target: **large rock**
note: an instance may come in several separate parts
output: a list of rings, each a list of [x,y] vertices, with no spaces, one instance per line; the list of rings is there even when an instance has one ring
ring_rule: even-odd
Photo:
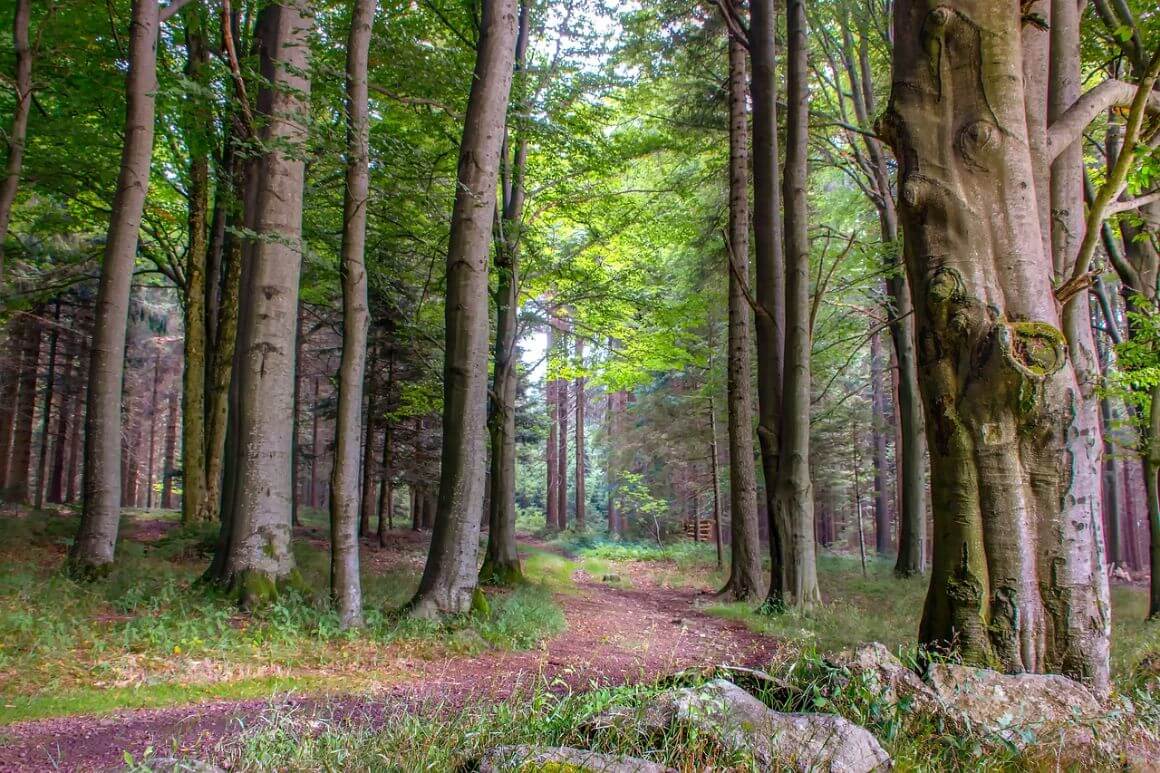
[[[1051,740],[1088,744],[1092,741],[1091,725],[1099,720],[1103,710],[1095,697],[1084,685],[1060,675],[1044,674],[1027,674],[1009,675],[986,669],[950,664],[935,664],[929,670],[928,681],[936,697],[943,706],[964,717],[983,732],[996,734],[1017,745]]]
[[[636,733],[659,738],[676,726],[706,734],[729,752],[751,756],[763,770],[790,768],[803,771],[832,771],[836,773],[865,773],[890,767],[890,757],[868,731],[836,715],[776,712],[733,683],[719,678],[699,686],[666,691],[639,710],[615,709],[602,714],[587,723],[588,730],[606,730],[618,733]]]
[[[523,745],[498,747],[485,754],[479,761],[479,773],[531,773],[535,771],[568,771],[572,773],[670,773],[671,769],[646,760],[624,756],[610,755],[569,747],[544,747]]]
[[[854,678],[862,680],[862,685],[883,701],[894,703],[909,700],[916,710],[930,711],[938,708],[935,693],[917,674],[906,666],[882,643],[872,642],[850,649],[844,650],[827,658],[828,664],[841,672],[835,686],[844,687]]]

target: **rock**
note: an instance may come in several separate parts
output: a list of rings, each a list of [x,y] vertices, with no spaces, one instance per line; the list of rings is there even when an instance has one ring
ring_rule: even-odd
[[[610,584],[619,584],[621,581],[621,577],[616,574],[605,574],[602,578],[602,582]]]
[[[709,736],[730,752],[752,755],[762,770],[785,769],[863,773],[888,768],[891,760],[871,733],[837,715],[776,712],[736,685],[723,679],[716,679],[703,685],[666,691],[641,709],[616,708],[603,713],[585,723],[584,730],[643,735],[652,738],[662,737],[675,725],[692,729]]]
[[[839,679],[838,686],[845,686],[851,678],[861,678],[865,687],[873,692],[883,700],[892,703],[908,700],[912,701],[915,708],[921,711],[937,710],[938,705],[934,692],[917,674],[907,667],[882,643],[872,642],[850,649],[844,650],[827,658],[828,664],[850,675]]]
[[[1126,584],[1130,584],[1133,582],[1133,578],[1127,568],[1121,565],[1113,565],[1111,572],[1111,579],[1118,582]]]
[[[534,771],[566,771],[577,773],[670,773],[671,769],[646,760],[631,757],[605,754],[569,747],[544,747],[523,745],[498,747],[486,753],[479,761],[479,773],[506,773],[514,771],[530,773]]]
[[[1054,739],[1069,744],[1090,744],[1094,738],[1090,726],[1100,718],[1102,710],[1095,696],[1083,685],[1063,676],[1050,674],[1028,674],[1008,675],[986,669],[950,664],[935,664],[929,670],[928,681],[938,701],[945,707],[960,714],[984,732],[999,735],[1011,743],[1021,746],[1032,741],[1041,742]]]

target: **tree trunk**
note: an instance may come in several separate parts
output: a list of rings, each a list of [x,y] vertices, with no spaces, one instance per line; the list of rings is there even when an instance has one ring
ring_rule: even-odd
[[[320,378],[315,375],[312,409],[311,454],[309,469],[309,493],[308,500],[312,508],[317,509],[320,505],[320,499],[318,477],[318,465],[321,454],[319,450],[320,438]]]
[[[558,429],[557,433],[558,445],[556,458],[557,464],[557,478],[558,482],[556,511],[558,519],[557,528],[561,531],[568,529],[568,479],[569,415],[570,405],[568,383],[566,379],[558,379],[556,384]],[[568,350],[565,322],[561,318],[561,339],[560,344],[562,351],[566,354]]]
[[[266,150],[262,156],[254,218],[256,238],[246,275],[242,318],[238,334],[236,469],[228,497],[233,536],[224,575],[246,609],[273,599],[281,582],[299,582],[290,546],[292,397],[297,303],[301,253],[301,230],[304,163],[300,154],[287,152],[287,145],[300,148],[306,140],[306,128],[301,119],[309,105],[309,39],[312,27],[308,2],[300,1],[266,6],[260,11],[255,35],[261,56],[261,71],[268,84],[259,92],[258,105],[262,114],[279,118],[264,125],[261,136]]]
[[[160,354],[155,354],[153,380],[148,415],[149,429],[148,436],[147,463],[145,473],[146,495],[146,509],[152,509],[154,498],[154,477],[156,457],[156,430],[159,411],[159,390],[161,378]]]
[[[447,268],[446,334],[441,479],[431,548],[417,595],[411,603],[413,614],[424,617],[467,612],[472,606],[478,574],[477,557],[484,482],[487,381],[488,315],[488,254],[495,210],[499,160],[512,75],[516,29],[516,0],[484,0],[474,77],[472,81],[460,151],[457,193],[453,210]]]
[[[606,466],[605,475],[607,530],[610,537],[619,534],[619,516],[616,504],[616,457],[618,435],[617,418],[618,392],[610,391],[607,396],[606,409]]]
[[[369,48],[377,0],[355,0],[347,47],[347,159],[341,274],[343,293],[343,326],[342,351],[339,374],[335,461],[331,477],[331,596],[339,611],[341,627],[347,628],[363,625],[359,561],[359,477],[362,395],[366,364],[368,318],[367,277],[365,264],[366,212],[369,183],[369,115],[367,75]],[[367,419],[366,458],[373,459],[375,418],[373,413]],[[373,492],[373,474],[364,479],[364,486]],[[369,532],[369,509],[365,515]]]
[[[874,467],[873,487],[875,514],[875,550],[880,555],[888,555],[891,551],[891,518],[888,504],[889,500],[887,489],[887,449],[885,429],[888,425],[887,410],[885,395],[885,374],[882,364],[882,353],[879,333],[875,333],[871,338],[871,360],[872,418],[871,425]]]
[[[559,523],[559,516],[557,509],[559,498],[558,490],[560,483],[558,476],[558,442],[559,408],[558,383],[551,373],[551,357],[554,345],[556,323],[554,315],[549,318],[546,345],[547,371],[545,387],[549,427],[546,452],[546,525],[549,530],[557,530]]]
[[[371,536],[371,516],[378,508],[377,496],[378,490],[375,445],[381,411],[377,386],[374,373],[377,369],[377,352],[371,355],[371,361],[364,378],[366,385],[367,401],[366,433],[362,456],[362,474],[358,520],[358,533],[362,538]]]
[[[936,538],[931,582],[919,637],[928,646],[956,649],[970,661],[994,664],[1010,672],[1052,670],[1091,680],[1100,690],[1107,684],[1108,622],[1107,583],[1095,537],[1100,531],[1098,470],[1088,464],[1097,441],[1087,419],[1051,284],[1052,264],[1040,227],[1023,86],[1020,7],[1003,0],[964,0],[930,9],[928,4],[907,0],[896,4],[893,96],[881,126],[898,159],[907,269],[914,297],[931,459]]]
[[[303,359],[305,332],[303,307],[300,300],[297,316],[295,351],[295,371],[293,397],[294,426],[292,432],[292,502],[291,515],[292,527],[300,525],[299,506],[303,497],[302,484],[302,469],[301,434]]]
[[[78,487],[81,483],[81,470],[83,462],[84,415],[73,415],[71,422],[72,426],[66,465],[66,480],[63,501],[72,505],[79,498]],[[78,351],[75,380],[78,386],[73,411],[80,411],[87,401],[87,385],[82,377],[84,366],[88,358],[88,342],[82,338],[78,345]]]
[[[15,57],[15,105],[7,141],[8,149],[4,180],[0,187],[0,288],[3,287],[4,258],[11,213],[19,185],[21,175],[29,115],[31,111],[33,86],[32,75],[33,54],[29,44],[29,29],[31,13],[31,0],[16,0],[13,23],[13,41]]]
[[[585,481],[586,470],[585,453],[586,449],[585,438],[585,387],[586,381],[583,376],[578,376],[575,381],[576,416],[575,421],[575,526],[578,531],[584,531],[585,527],[586,506]],[[583,338],[576,337],[576,354],[579,367],[583,368]]]
[[[65,502],[65,486],[66,460],[69,444],[70,434],[77,431],[74,416],[77,406],[77,393],[79,385],[78,358],[80,346],[71,335],[66,339],[63,360],[64,375],[62,393],[62,403],[57,415],[53,446],[53,457],[46,496],[47,502],[59,504]]]
[[[6,498],[7,492],[10,454],[15,426],[15,409],[21,372],[19,356],[14,356],[24,333],[22,323],[19,318],[9,324],[8,335],[10,354],[4,358],[4,367],[0,374],[4,378],[0,388],[0,500]]]
[[[16,401],[12,439],[7,476],[7,490],[9,498],[13,501],[27,504],[31,503],[30,494],[29,475],[41,342],[41,332],[38,320],[30,315],[22,317],[21,325],[23,345],[20,364],[18,392]]]
[[[755,298],[759,307],[755,316],[755,333],[758,369],[758,436],[760,445],[772,568],[768,598],[779,604],[783,594],[781,569],[784,549],[775,521],[775,488],[779,465],[779,421],[781,417],[785,342],[785,283],[786,269],[782,238],[781,197],[779,188],[776,53],[777,20],[775,0],[751,0],[750,49],[752,64],[753,144],[753,227],[755,247]]]
[[[88,384],[84,478],[84,498],[80,527],[69,554],[70,573],[78,577],[89,577],[105,573],[113,562],[120,517],[121,459],[121,400],[126,330],[131,284],[141,222],[149,180],[154,133],[157,46],[159,31],[159,4],[154,0],[133,0],[132,7],[126,97],[126,115],[121,164],[106,242],[96,305]]]
[[[162,487],[160,504],[163,509],[170,510],[174,508],[173,495],[173,478],[179,422],[179,400],[176,390],[171,386],[169,393],[168,402],[166,434],[164,445],[162,468]]]
[[[182,523],[190,524],[210,514],[205,502],[209,495],[207,481],[207,449],[206,392],[209,381],[207,355],[207,264],[208,260],[207,225],[209,207],[210,171],[208,150],[195,138],[212,120],[212,114],[198,98],[194,97],[198,106],[191,120],[184,128],[191,137],[188,196],[188,242],[185,265],[183,402],[182,449],[183,484]],[[206,84],[209,52],[206,44],[204,18],[199,8],[186,11],[186,77],[193,83]],[[219,200],[228,199],[228,194],[221,190]]]
[[[49,432],[56,381],[56,367],[59,339],[61,305],[58,298],[54,303],[53,325],[50,337],[46,383],[41,419],[40,440],[38,452],[38,469],[36,478],[35,509],[39,510],[43,509],[45,495],[48,487],[48,455],[50,440]]]
[[[721,500],[717,430],[717,425],[715,409],[712,399],[710,399],[708,408],[710,429],[710,471],[712,478],[712,504],[714,524],[716,563],[718,570],[723,569],[723,548],[721,514]]]
[[[393,463],[392,452],[392,427],[389,420],[385,423],[384,432],[384,441],[380,487],[377,536],[380,547],[386,547],[386,537],[388,529],[393,529],[394,494],[391,468]]]
[[[809,461],[811,388],[810,270],[810,244],[808,230],[807,177],[808,123],[808,53],[805,0],[789,0],[787,7],[787,74],[788,100],[786,158],[783,188],[786,259],[786,330],[782,416],[776,496],[776,525],[784,556],[781,563],[782,597],[770,599],[772,606],[791,605],[803,608],[820,601],[816,570],[813,495]]]
[[[730,575],[722,593],[737,601],[755,601],[761,598],[763,587],[756,500],[756,473],[754,463],[750,361],[750,312],[742,286],[749,276],[748,148],[746,68],[746,52],[741,42],[731,33],[728,48],[729,70],[729,126],[730,148],[729,170],[730,186],[728,242],[726,246],[728,281],[728,412],[731,539],[732,543]]]

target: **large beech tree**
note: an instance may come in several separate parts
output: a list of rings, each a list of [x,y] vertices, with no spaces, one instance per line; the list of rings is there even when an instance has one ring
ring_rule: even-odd
[[[913,294],[931,466],[935,532],[932,576],[919,636],[928,645],[955,648],[970,660],[990,663],[1009,671],[1057,671],[1107,685],[1110,612],[1102,546],[1098,425],[1084,374],[1089,337],[1066,307],[1075,296],[1057,299],[1052,277],[1067,275],[1067,264],[1054,262],[1050,220],[1060,198],[1058,173],[1046,171],[1079,137],[1086,122],[1117,101],[1116,87],[1096,86],[1098,93],[1061,95],[1058,76],[1048,79],[1044,62],[1068,71],[1067,39],[1038,35],[1048,3],[1033,18],[1007,0],[964,0],[938,5],[908,0],[896,4],[893,92],[881,129],[899,161],[900,220],[903,226],[907,274]]]
[[[496,205],[499,164],[512,79],[517,26],[517,0],[484,0],[475,64],[459,156],[458,178],[447,258],[442,459],[439,492],[430,551],[417,594],[411,603],[412,613],[424,617],[467,612],[472,604],[478,576],[477,558],[484,489],[489,324],[488,313],[488,256]]]

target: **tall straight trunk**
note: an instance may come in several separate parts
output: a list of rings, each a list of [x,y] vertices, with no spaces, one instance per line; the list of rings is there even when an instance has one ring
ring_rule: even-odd
[[[301,419],[302,415],[302,402],[303,358],[305,335],[305,319],[301,302],[299,302],[295,350],[295,373],[293,395],[294,424],[292,434],[292,499],[291,518],[293,526],[298,526],[300,522],[299,508],[301,499],[303,498],[302,483]]]
[[[545,388],[549,427],[545,457],[546,461],[546,525],[549,530],[558,529],[559,517],[557,510],[559,498],[558,490],[560,483],[558,476],[558,423],[559,401],[557,380],[551,375],[551,356],[555,342],[555,316],[549,318],[546,349],[548,361],[548,374],[546,378]]]
[[[29,31],[31,12],[31,0],[16,0],[13,21],[13,42],[15,57],[14,83],[15,89],[15,104],[7,140],[8,149],[4,180],[0,186],[0,288],[3,287],[4,258],[11,214],[21,176],[29,116],[31,111],[33,86],[32,75],[33,54],[29,42]]]
[[[586,505],[585,482],[586,469],[585,454],[585,378],[581,376],[575,379],[575,398],[576,402],[575,415],[575,519],[576,529],[582,532],[585,528]],[[583,338],[576,337],[576,354],[579,366],[583,368]]]
[[[756,495],[756,473],[754,461],[750,360],[750,313],[743,284],[749,277],[748,136],[747,116],[746,53],[743,44],[731,33],[728,48],[729,72],[729,133],[730,143],[729,174],[730,186],[728,243],[726,247],[726,270],[728,274],[728,412],[731,539],[732,543],[730,576],[722,593],[737,601],[755,601],[761,598],[763,587]]]
[[[813,490],[809,465],[811,385],[810,274],[810,244],[808,230],[807,174],[808,126],[808,51],[805,0],[789,0],[787,7],[787,118],[786,161],[783,183],[784,221],[786,256],[786,329],[782,416],[776,496],[776,528],[783,550],[781,599],[770,596],[772,605],[810,606],[820,601],[815,556]]]
[[[526,132],[509,125],[501,150],[502,174],[502,202],[499,217],[500,232],[495,241],[496,299],[496,331],[492,390],[489,396],[488,430],[491,450],[488,483],[488,538],[480,581],[504,585],[523,579],[515,538],[515,419],[517,383],[516,333],[520,283],[519,262],[525,198],[525,177],[527,154]],[[527,1],[521,0],[515,49],[513,82],[517,100],[525,99],[527,84],[524,74],[530,26],[530,14]]]
[[[755,316],[755,333],[758,369],[758,436],[760,445],[772,568],[769,598],[776,604],[783,598],[782,571],[784,547],[775,523],[776,510],[775,489],[779,465],[778,457],[785,348],[785,285],[786,267],[782,236],[777,109],[776,53],[777,21],[775,0],[751,0],[750,51],[752,63],[751,94],[753,109],[753,219],[755,270],[754,296],[759,307]]]
[[[369,393],[366,398],[367,408],[365,442],[363,446],[359,512],[358,517],[358,534],[362,537],[371,537],[371,518],[378,508],[377,496],[379,491],[377,460],[374,451],[382,412],[379,393],[375,375],[377,369],[378,351],[376,347],[370,356],[370,363],[364,375],[365,391]]]
[[[46,498],[48,502],[59,504],[65,502],[65,485],[66,461],[69,445],[70,435],[77,431],[74,415],[77,408],[77,391],[79,386],[78,357],[80,346],[72,335],[65,340],[63,358],[64,376],[62,386],[62,402],[57,414],[53,445],[51,470],[49,474]]]
[[[320,497],[318,479],[318,465],[321,454],[319,450],[320,438],[320,378],[316,375],[314,379],[313,399],[311,415],[311,455],[309,469],[309,491],[308,500],[311,507],[317,509],[320,505]]]
[[[1153,619],[1160,619],[1160,476],[1160,416],[1160,386],[1152,390],[1150,410],[1148,445],[1143,466],[1149,528],[1149,567],[1151,575],[1148,618]]]
[[[899,184],[907,270],[914,294],[934,498],[935,534],[933,568],[919,638],[929,646],[957,649],[967,660],[995,664],[1010,672],[1053,671],[1088,679],[1100,690],[1107,685],[1109,604],[1101,556],[1098,467],[1090,464],[1097,441],[1088,418],[1052,288],[1053,265],[1040,226],[1036,187],[1024,89],[1020,7],[1003,0],[961,0],[932,9],[925,3],[908,0],[895,4],[894,90],[882,127],[899,160]]]
[[[15,421],[15,406],[18,394],[20,371],[20,358],[18,351],[22,344],[21,340],[24,330],[20,317],[9,325],[7,336],[10,354],[4,358],[5,366],[0,374],[4,380],[0,384],[0,499],[5,498],[8,482],[8,471]]]
[[[716,564],[719,571],[723,566],[723,548],[721,514],[721,500],[717,427],[715,408],[711,397],[708,404],[710,439],[710,473],[712,477],[712,506],[714,525]]]
[[[71,504],[79,498],[78,488],[81,484],[83,457],[84,427],[84,415],[73,415],[71,422],[72,426],[66,466],[63,502]],[[83,411],[87,401],[87,385],[82,377],[83,370],[88,358],[88,342],[83,337],[78,344],[78,354],[76,366],[76,382],[78,386],[73,411]]]
[[[495,210],[499,161],[512,76],[517,23],[516,0],[484,0],[474,75],[470,91],[460,151],[457,192],[453,211],[447,266],[442,460],[438,502],[430,551],[418,592],[411,605],[415,615],[428,617],[468,611],[472,606],[478,574],[477,559],[484,481],[487,383],[488,315],[488,254]]]
[[[159,4],[154,0],[133,0],[130,27],[129,64],[126,85],[126,114],[121,164],[106,242],[95,310],[95,320],[88,381],[85,443],[84,498],[79,531],[69,554],[70,573],[79,578],[104,574],[113,562],[120,517],[121,459],[121,402],[126,332],[132,276],[150,172],[154,136],[157,48],[159,32]]]
[[[238,595],[243,608],[251,608],[276,596],[279,583],[298,581],[291,545],[291,453],[295,332],[301,253],[301,233],[304,162],[299,153],[287,152],[287,146],[300,148],[306,140],[305,116],[309,102],[309,40],[312,26],[309,4],[304,0],[264,6],[259,13],[255,35],[261,57],[261,71],[267,85],[260,90],[257,103],[260,114],[277,118],[262,127],[263,147],[254,215],[256,237],[242,290],[244,312],[238,330],[236,449],[232,491],[226,493],[233,533],[224,574]]]
[[[154,491],[154,477],[156,457],[156,431],[159,412],[159,391],[161,378],[160,355],[155,355],[153,379],[148,415],[149,424],[147,458],[145,473],[146,495],[145,505],[147,509],[153,509]]]
[[[366,364],[368,319],[367,278],[365,263],[366,212],[369,184],[369,116],[367,74],[369,50],[376,0],[354,0],[347,50],[346,86],[347,118],[347,159],[342,250],[343,324],[342,352],[339,373],[335,460],[331,477],[331,595],[339,611],[341,626],[362,626],[358,531],[360,496],[359,477],[362,394]],[[375,417],[368,416],[365,456],[373,458],[373,434]],[[373,475],[363,480],[367,490],[373,490]]]
[[[380,547],[386,547],[386,537],[388,529],[393,529],[394,499],[394,490],[392,476],[393,457],[392,452],[393,433],[391,424],[389,420],[385,423],[384,432],[384,441],[379,499],[377,538]]]
[[[418,488],[414,483],[409,484],[410,502],[410,511],[412,519],[412,531],[420,531],[422,527],[421,501]]]
[[[167,418],[162,464],[162,486],[160,504],[163,509],[173,509],[173,478],[179,422],[180,405],[177,391],[171,386],[168,397]]]
[[[557,410],[558,427],[557,432],[558,445],[556,458],[557,464],[557,477],[558,481],[556,510],[558,519],[557,528],[562,531],[568,528],[568,480],[569,417],[570,405],[568,383],[566,379],[557,379],[556,391],[558,403]],[[566,353],[568,349],[566,335],[561,335],[561,348]],[[561,333],[565,333],[566,329],[562,327]]]
[[[41,332],[39,322],[31,316],[24,316],[21,325],[22,345],[18,386],[11,446],[7,475],[7,493],[12,502],[31,503],[30,496],[29,473],[41,343]]]
[[[47,489],[48,465],[50,438],[50,423],[56,386],[57,357],[59,340],[61,303],[58,298],[54,303],[53,325],[51,330],[45,391],[41,414],[40,442],[39,443],[35,498],[35,507],[38,511],[43,508]]]
[[[888,422],[884,378],[885,374],[882,365],[882,351],[880,334],[876,333],[871,338],[871,363],[872,416],[871,427],[874,468],[873,485],[875,516],[875,550],[880,555],[888,555],[891,551],[891,521],[887,488],[887,456],[886,429]]]
[[[619,533],[619,517],[616,502],[616,471],[615,460],[618,435],[616,423],[617,392],[609,391],[606,401],[606,455],[605,476],[607,531],[610,537]]]
[[[197,136],[211,122],[212,116],[199,99],[191,120],[183,127],[190,141],[188,200],[188,241],[185,270],[182,412],[184,418],[182,427],[183,487],[182,522],[189,525],[210,513],[203,503],[208,496],[206,471],[207,451],[206,391],[208,382],[207,301],[208,222],[210,178],[209,151]],[[206,43],[204,18],[200,9],[194,8],[185,12],[185,28],[187,55],[185,75],[192,83],[204,84],[207,76],[209,51]],[[219,192],[219,200],[228,197]]]

